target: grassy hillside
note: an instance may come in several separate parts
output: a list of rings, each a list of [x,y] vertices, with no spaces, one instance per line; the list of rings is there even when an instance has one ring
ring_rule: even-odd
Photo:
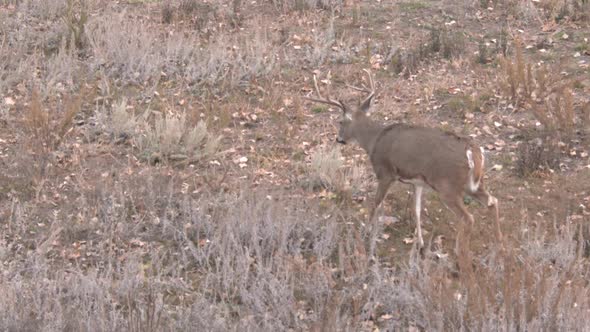
[[[14,331],[280,331],[587,330],[590,305],[590,223],[590,2],[583,0],[402,0],[207,0],[52,0],[0,0],[0,330]],[[348,87],[368,84],[364,69],[371,69],[377,86],[372,117],[384,123],[403,122],[438,127],[473,137],[486,150],[488,188],[499,200],[504,243],[495,240],[492,215],[475,201],[464,199],[476,221],[469,238],[457,234],[461,222],[443,205],[434,191],[424,193],[423,226],[428,249],[422,258],[416,250],[410,186],[394,184],[374,224],[367,223],[367,208],[377,186],[365,153],[356,144],[335,144],[340,110],[305,100],[314,91],[313,75],[323,91],[354,105],[364,94]],[[470,251],[455,253],[455,242],[469,240]]]

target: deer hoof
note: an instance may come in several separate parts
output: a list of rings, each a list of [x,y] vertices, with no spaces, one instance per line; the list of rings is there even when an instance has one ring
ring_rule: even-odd
[[[496,197],[490,195],[488,198],[488,204],[487,202],[488,207],[496,206],[498,203],[498,201]]]

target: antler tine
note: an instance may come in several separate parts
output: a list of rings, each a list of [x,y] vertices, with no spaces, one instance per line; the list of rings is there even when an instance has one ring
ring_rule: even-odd
[[[313,77],[314,87],[319,98],[322,99],[323,99],[323,98],[319,89],[316,76],[314,73]]]
[[[307,97],[307,96],[303,98],[316,102],[327,104],[338,107],[338,108],[343,109],[345,108],[343,104],[341,102],[330,99],[329,97],[325,98],[321,95],[317,82],[316,75],[314,74],[313,76],[314,86],[317,94],[319,98]]]
[[[370,93],[365,97],[361,103],[362,104],[366,103],[366,102],[371,100],[375,93],[375,87],[373,79],[371,74],[369,70],[367,69],[363,69],[363,71],[365,71],[367,73],[369,80],[370,89],[364,91]]]
[[[370,90],[373,94],[375,91],[375,87],[371,72],[367,69],[363,69],[367,74],[369,79],[370,89]]]
[[[362,87],[359,87],[348,84],[346,84],[347,87],[353,89],[357,91],[369,93],[371,96],[373,95],[375,91],[374,82],[371,75],[369,70],[365,69],[362,70],[368,74],[369,81],[370,87],[371,88],[367,88],[363,83]]]
[[[357,87],[349,84],[346,84],[347,87],[357,91],[364,92],[368,92],[368,93],[372,92],[363,85],[362,89],[361,87]]]

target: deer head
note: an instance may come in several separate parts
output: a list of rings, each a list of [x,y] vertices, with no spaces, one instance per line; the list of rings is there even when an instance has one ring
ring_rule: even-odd
[[[363,70],[368,74],[370,86],[370,88],[360,88],[348,85],[351,88],[360,91],[367,92],[368,94],[359,104],[354,110],[340,100],[334,100],[329,97],[325,98],[322,96],[318,86],[316,76],[313,77],[315,90],[319,98],[305,97],[309,100],[334,106],[342,110],[342,117],[339,121],[339,131],[335,141],[343,145],[354,140],[361,142],[365,133],[370,126],[371,121],[368,116],[374,94],[375,94],[374,83],[370,73],[368,70]]]

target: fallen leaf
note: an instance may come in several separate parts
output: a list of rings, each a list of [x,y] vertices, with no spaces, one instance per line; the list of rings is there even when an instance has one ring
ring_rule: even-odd
[[[15,105],[15,102],[13,98],[9,97],[5,97],[4,100],[4,102],[5,104],[10,106]]]
[[[138,239],[132,239],[130,242],[131,245],[134,246],[139,247],[143,247],[145,244],[146,243]]]
[[[415,239],[414,238],[406,237],[408,238],[404,238],[403,241],[406,244],[411,244],[415,242]]]
[[[393,318],[393,316],[389,314],[385,314],[379,317],[380,322],[381,321],[389,320]]]
[[[394,223],[399,222],[399,219],[395,217],[385,216],[380,216],[378,219],[379,222],[382,223],[386,226],[387,226]]]
[[[233,160],[234,164],[246,164],[244,163],[248,162],[248,158],[244,156],[237,158]]]

